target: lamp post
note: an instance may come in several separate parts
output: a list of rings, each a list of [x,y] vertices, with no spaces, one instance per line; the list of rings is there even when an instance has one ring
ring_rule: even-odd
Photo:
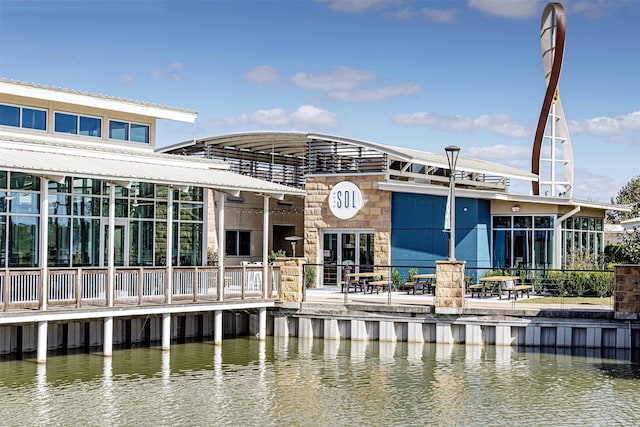
[[[448,200],[449,222],[449,243],[448,260],[455,261],[455,170],[460,148],[451,144],[445,148],[450,171],[449,194]]]

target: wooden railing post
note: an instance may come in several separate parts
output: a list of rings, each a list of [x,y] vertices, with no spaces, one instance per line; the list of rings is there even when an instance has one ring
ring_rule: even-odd
[[[193,297],[193,302],[196,302],[197,300],[197,276],[198,270],[196,266],[195,269],[193,273],[192,287]]]
[[[143,273],[143,267],[139,267],[138,272],[138,305],[142,305],[143,295],[143,282],[144,278]]]
[[[75,285],[76,291],[76,307],[79,308],[81,307],[82,293],[81,295],[82,285],[82,269],[78,268],[76,276],[76,287]]]

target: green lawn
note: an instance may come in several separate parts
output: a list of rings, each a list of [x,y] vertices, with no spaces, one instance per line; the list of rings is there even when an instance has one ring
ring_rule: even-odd
[[[606,297],[602,298],[598,297],[541,297],[533,296],[530,298],[519,298],[515,303],[530,303],[528,302],[539,304],[582,304],[587,305],[610,306],[613,304],[612,297]]]

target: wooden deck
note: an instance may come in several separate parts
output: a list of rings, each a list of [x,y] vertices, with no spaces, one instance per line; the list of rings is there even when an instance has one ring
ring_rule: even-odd
[[[219,283],[218,267],[117,267],[113,278],[109,277],[109,268],[47,268],[45,282],[42,268],[21,268],[0,270],[0,315],[22,311],[32,312],[53,309],[92,309],[103,307],[161,306],[190,303],[213,303],[219,301],[255,301],[278,296],[279,268],[269,266],[267,281],[263,280],[263,266],[236,266],[224,268],[224,283]]]

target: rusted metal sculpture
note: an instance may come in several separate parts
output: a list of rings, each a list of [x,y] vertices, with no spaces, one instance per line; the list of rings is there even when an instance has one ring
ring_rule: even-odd
[[[566,18],[563,6],[559,3],[548,3],[543,12],[541,22],[541,39],[542,57],[547,87],[534,139],[532,155],[532,172],[540,177],[539,181],[532,183],[534,195],[540,195],[542,190],[543,195],[571,198],[573,183],[573,158],[570,138],[560,99],[558,84],[562,63],[565,43],[566,23]]]

